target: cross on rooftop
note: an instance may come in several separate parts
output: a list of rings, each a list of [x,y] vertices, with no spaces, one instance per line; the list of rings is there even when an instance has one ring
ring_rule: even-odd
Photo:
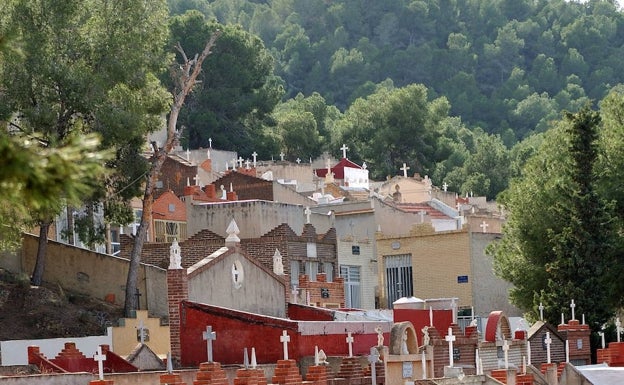
[[[231,160],[232,162],[232,170],[236,170],[237,163],[237,159],[235,158]]]
[[[281,159],[281,161],[284,161],[284,156],[286,155],[282,152],[281,151],[279,155]]]
[[[282,336],[280,336],[280,342],[284,343],[283,344],[283,348],[284,360],[288,360],[288,343],[290,340],[290,336],[288,335],[286,330],[283,330]]]
[[[203,339],[207,341],[207,356],[208,362],[213,362],[213,352],[212,341],[216,340],[216,332],[212,331],[212,326],[208,325],[203,333]]]
[[[502,349],[504,353],[505,370],[506,369],[510,368],[509,367],[508,352],[510,348],[509,345],[508,341],[505,339],[503,342]]]
[[[576,304],[574,303],[574,299],[572,299],[570,305],[572,318],[570,319],[574,320],[575,318],[575,310]]]
[[[444,181],[442,188],[443,186],[443,191],[446,192],[447,192],[448,186],[449,185],[445,182]]]
[[[403,167],[402,167],[399,169],[403,171],[403,175],[406,179],[408,177],[407,173],[407,170],[411,169],[410,168],[410,167],[405,164],[407,163],[403,163]]]
[[[343,144],[341,148],[340,149],[343,153],[343,158],[347,158],[346,153],[347,149],[348,150],[350,149],[345,145],[347,144]]]
[[[254,168],[256,167],[257,157],[258,154],[255,151],[251,154],[253,158],[253,164]]]
[[[453,343],[456,339],[452,332],[452,328],[450,327],[449,326],[447,336],[445,336],[445,340],[449,343],[449,366],[452,367],[454,366],[453,349]]]
[[[94,360],[98,362],[98,368],[99,380],[103,381],[104,380],[103,369],[103,363],[106,359],[106,355],[102,354],[102,350],[100,345],[99,347],[98,345],[97,352],[94,356]]]
[[[210,138],[208,139],[209,143],[209,148],[212,148],[212,138]]]
[[[542,303],[540,301],[540,305],[538,307],[540,314],[540,321],[543,321],[544,317],[543,319],[543,313],[544,307]]]
[[[347,345],[348,343],[349,353],[349,357],[353,357],[353,353],[352,350],[353,346],[352,345],[354,341],[354,339],[351,332],[348,332],[346,339]]]
[[[603,332],[598,332],[598,333],[601,338],[601,346],[603,350],[605,347],[605,333]]]
[[[485,233],[486,233],[487,230],[486,230],[489,225],[489,224],[485,222],[487,221],[484,221],[478,226],[482,228],[482,232]]]
[[[429,308],[429,316],[430,322],[429,326],[432,327],[433,327],[433,311],[431,305]]]
[[[200,184],[199,183],[200,178],[199,174],[196,174],[194,178],[192,179],[196,182],[195,183],[196,186]]]
[[[255,347],[252,347],[251,350],[251,365],[252,369],[256,369],[257,365],[256,353],[255,352]]]
[[[545,346],[546,344],[547,354],[547,363],[550,364],[551,362],[551,351],[550,346],[552,342],[552,340],[550,336],[550,332],[546,332],[546,337],[544,340]]]
[[[241,168],[242,168],[242,166],[244,159],[240,156],[239,155],[238,162],[238,167]]]

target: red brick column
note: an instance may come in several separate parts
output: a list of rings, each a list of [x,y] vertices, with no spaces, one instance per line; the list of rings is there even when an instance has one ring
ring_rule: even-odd
[[[188,278],[186,269],[169,269],[167,273],[168,314],[169,318],[171,353],[172,364],[179,367],[181,360],[181,353],[180,330],[181,321],[180,314],[180,303],[188,298]]]
[[[328,385],[328,381],[327,366],[322,365],[309,366],[306,376],[306,381],[310,381],[314,385]]]
[[[267,381],[262,369],[238,369],[235,377],[233,381],[233,385],[267,385]]]
[[[115,381],[111,380],[101,380],[97,379],[99,380],[94,380],[89,382],[89,385],[113,385]]]
[[[302,384],[302,378],[295,360],[291,359],[287,360],[278,360],[274,373],[272,380],[272,384],[289,385],[298,385]]]
[[[229,383],[225,371],[221,368],[220,363],[214,362],[205,362],[200,364],[199,370],[197,373],[196,379],[193,383],[193,385],[229,385]]]
[[[182,381],[180,374],[168,373],[166,374],[162,374],[160,377],[160,384],[173,385],[186,385],[186,383]]]

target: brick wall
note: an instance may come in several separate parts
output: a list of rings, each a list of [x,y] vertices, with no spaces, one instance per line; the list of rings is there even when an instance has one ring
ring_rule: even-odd
[[[182,196],[184,193],[184,188],[187,184],[187,180],[192,185],[196,184],[194,179],[197,174],[197,166],[187,163],[183,160],[177,161],[168,156],[164,162],[158,179],[163,183],[162,188],[155,189],[155,196],[158,196],[165,191],[172,190],[176,196]]]
[[[591,363],[590,335],[591,333],[589,325],[584,324],[580,324],[578,320],[571,320],[566,324],[562,324],[558,325],[558,331],[561,335],[563,339],[569,341],[569,357],[570,361],[584,361],[586,365]]]
[[[218,189],[222,184],[226,190],[230,192],[230,184],[240,200],[246,200],[255,199],[273,201],[273,182],[234,171],[231,171],[214,182],[214,184]]]
[[[186,269],[170,269],[167,273],[167,294],[169,310],[169,323],[171,351],[172,362],[177,366],[180,364],[182,355],[181,342],[180,336],[181,330],[181,302],[188,299],[188,278]]]
[[[344,285],[344,279],[340,277],[335,278],[333,282],[327,282],[325,274],[318,274],[315,281],[310,281],[307,275],[299,275],[299,289],[305,291],[310,294],[310,304],[321,307],[338,307],[342,308],[345,306]]]

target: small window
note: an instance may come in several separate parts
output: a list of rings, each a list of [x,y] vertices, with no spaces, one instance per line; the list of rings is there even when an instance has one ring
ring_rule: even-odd
[[[360,246],[354,246],[356,245],[352,246],[352,254],[355,255],[360,255]]]

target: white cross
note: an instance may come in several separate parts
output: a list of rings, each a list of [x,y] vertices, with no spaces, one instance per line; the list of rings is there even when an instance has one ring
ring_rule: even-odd
[[[370,363],[371,367],[371,371],[372,385],[376,385],[376,363],[379,362],[379,353],[376,347],[371,347],[370,350],[370,354],[368,357],[368,362]]]
[[[299,158],[297,158],[296,161],[299,165],[301,161],[301,159]]]
[[[507,340],[505,339],[503,342],[502,349],[504,353],[505,370],[509,368],[508,353],[508,352],[510,348]]]
[[[252,369],[256,369],[257,365],[256,353],[255,352],[255,347],[252,347],[251,350],[251,365]]]
[[[601,344],[603,350],[605,347],[605,341],[604,332],[598,332],[599,336],[600,334],[601,340]]]
[[[406,179],[408,177],[407,173],[407,170],[411,169],[410,168],[410,167],[405,164],[407,163],[403,163],[403,167],[399,169],[403,171],[403,175]]]
[[[531,346],[530,341],[527,340],[526,346],[527,354],[527,362],[530,367],[531,364]]]
[[[242,166],[244,159],[240,156],[239,155],[238,162],[238,167],[241,168],[242,168]]]
[[[476,349],[475,352],[475,367],[476,375],[480,375],[481,373],[481,369],[479,363],[480,365],[479,349]],[[423,353],[424,355],[424,350]]]
[[[207,159],[211,159],[211,155],[210,150],[207,150],[206,155],[207,155]]]
[[[570,319],[574,320],[575,318],[575,310],[576,304],[575,304],[573,299],[572,298],[570,306],[571,310],[572,318]]]
[[[561,313],[561,324],[565,324],[564,313]]]
[[[452,328],[448,327],[448,334],[449,335],[445,336],[445,340],[449,343],[449,366],[452,367],[454,366],[453,353],[453,343],[456,339],[456,338],[452,333]]]
[[[306,207],[304,211],[304,213],[306,216],[306,224],[308,224],[310,223],[310,219],[311,211],[309,207]]]
[[[551,362],[551,351],[550,346],[552,342],[552,340],[549,332],[546,332],[546,337],[544,341],[545,345],[546,343],[547,355],[547,363],[550,364]]]
[[[102,354],[102,350],[100,345],[99,347],[98,345],[97,352],[94,356],[94,360],[98,362],[98,366],[99,380],[104,380],[103,369],[103,363],[106,359],[106,355]]]
[[[213,356],[212,341],[217,339],[216,338],[216,332],[212,331],[212,325],[211,327],[210,325],[206,327],[206,331],[203,332],[203,339],[207,341],[207,356],[208,362],[213,362]]]
[[[620,341],[620,337],[622,330],[622,328],[621,323],[619,317],[616,320],[616,324],[615,322],[616,327],[617,341],[618,343],[622,341]]]
[[[280,342],[284,343],[283,344],[283,348],[284,360],[288,360],[288,343],[290,340],[290,336],[288,335],[286,330],[283,330],[282,336],[280,336]]]
[[[544,318],[543,317],[543,313],[544,307],[542,303],[540,301],[540,305],[538,307],[540,314],[540,319],[542,322]]]
[[[282,152],[278,155],[280,155],[281,161],[284,161],[284,156],[286,155]]]
[[[489,228],[489,224],[487,224],[484,220],[481,225],[480,223],[480,227],[482,228],[482,232],[485,233],[486,233],[486,230],[488,226]]]
[[[419,212],[420,218],[420,222],[423,223],[424,223],[424,216],[426,215],[426,211],[422,210]]]
[[[258,155],[255,151],[251,154],[253,158],[253,165],[255,169],[256,167],[257,155]]]
[[[339,149],[342,150],[343,154],[343,158],[344,158],[348,157],[346,156],[346,152],[349,148],[345,145],[347,144],[343,144],[343,146]]]
[[[227,160],[225,163],[225,171],[228,171],[229,169],[229,163]]]
[[[200,178],[198,174],[196,174],[196,175],[193,179],[195,182],[196,187],[198,184],[199,186],[199,180]]]
[[[186,160],[189,161],[190,161],[190,151],[187,147],[186,154]]]
[[[444,181],[442,188],[443,186],[443,191],[446,192],[447,192],[448,184],[445,182]]]
[[[569,340],[566,339],[565,344],[565,361],[566,363],[569,362]]]
[[[237,160],[235,157],[233,160],[232,158],[232,170],[236,170]]]
[[[250,168],[250,163],[249,159],[246,159],[245,164],[245,168],[249,170]]]
[[[354,339],[351,332],[348,332],[346,339],[347,345],[348,343],[349,353],[349,357],[353,357],[352,350],[352,345],[354,341]]]
[[[212,148],[212,139],[210,138],[208,139],[209,143],[209,147]]]

